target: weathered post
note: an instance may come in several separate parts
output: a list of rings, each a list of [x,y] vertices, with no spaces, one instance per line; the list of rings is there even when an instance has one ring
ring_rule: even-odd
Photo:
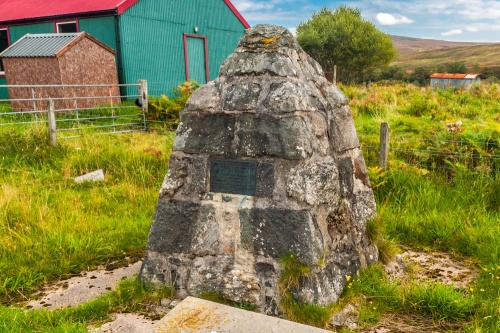
[[[337,65],[334,65],[334,69],[333,80],[333,84],[336,85],[337,77]]]
[[[379,163],[379,167],[385,170],[387,169],[387,165],[389,146],[389,124],[386,122],[382,122],[380,128],[380,146]]]
[[[146,115],[148,111],[148,90],[147,81],[145,80],[138,80],[138,85],[139,105],[141,105],[143,119],[144,129],[145,130],[147,129],[146,116]]]
[[[54,102],[51,98],[47,103],[48,107],[48,118],[49,132],[50,142],[52,146],[56,146],[57,144],[56,122],[55,118],[54,103]]]

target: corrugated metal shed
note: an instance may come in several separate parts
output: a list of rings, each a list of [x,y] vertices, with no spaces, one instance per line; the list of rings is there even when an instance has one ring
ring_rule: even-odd
[[[451,87],[461,89],[465,88],[470,85],[476,83],[480,83],[482,78],[484,78],[484,76],[480,74],[464,74],[442,73],[435,73],[430,76],[431,82],[431,86],[437,88],[444,88]]]
[[[0,54],[0,57],[5,58],[34,57],[59,57],[67,51],[71,45],[83,38],[88,38],[114,54],[116,52],[104,44],[95,39],[91,36],[84,32],[79,33],[63,33],[41,34],[28,34],[12,45]]]
[[[79,0],[53,0],[49,1],[31,0],[0,0],[0,22],[4,22],[24,20],[46,17],[54,17],[72,14],[93,13],[116,11],[120,14],[139,0],[87,0],[83,1]]]

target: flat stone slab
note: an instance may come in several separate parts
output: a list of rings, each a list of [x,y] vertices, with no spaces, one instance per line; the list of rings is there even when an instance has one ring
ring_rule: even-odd
[[[254,312],[244,310],[192,297],[189,297],[184,300],[163,318],[159,322],[153,329],[151,333],[326,333],[331,331],[321,329]]]

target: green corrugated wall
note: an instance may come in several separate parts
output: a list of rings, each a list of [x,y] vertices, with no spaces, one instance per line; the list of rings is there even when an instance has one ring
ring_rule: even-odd
[[[125,83],[135,83],[139,78],[148,80],[149,91],[150,95],[170,94],[173,88],[185,80],[184,43],[183,34],[195,34],[194,27],[198,27],[198,35],[207,36],[209,60],[210,80],[215,79],[218,75],[220,66],[225,58],[236,48],[239,40],[243,35],[245,28],[223,0],[140,0],[119,17],[121,42],[121,53],[123,65],[125,69],[124,78]],[[135,94],[135,89],[129,89],[128,94]]]
[[[9,27],[10,39],[12,44],[28,33],[33,34],[50,33],[54,33],[53,22],[45,22],[47,23],[31,24],[27,25],[11,26]]]
[[[0,88],[0,99],[8,99],[9,97],[7,88]],[[5,77],[0,77],[0,85],[6,85],[6,82]]]
[[[100,41],[104,43],[113,49],[116,50],[115,18],[111,16],[107,16],[109,17],[91,18],[79,19],[79,27],[80,31],[84,31],[88,33]]]

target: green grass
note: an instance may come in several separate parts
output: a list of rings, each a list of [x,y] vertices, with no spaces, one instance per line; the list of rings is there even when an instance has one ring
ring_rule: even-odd
[[[49,146],[45,126],[34,126],[23,132],[8,130],[0,133],[0,236],[0,300],[4,303],[22,299],[39,288],[43,284],[116,259],[142,256],[157,199],[157,193],[167,169],[172,137],[153,134],[126,134],[118,136],[83,137],[77,140],[63,141],[56,147]],[[105,171],[105,180],[101,182],[76,184],[72,178],[101,168]]]
[[[369,167],[369,172],[378,207],[378,218],[369,223],[368,230],[374,240],[384,239],[417,249],[446,251],[460,257],[470,258],[485,269],[470,290],[462,290],[440,284],[422,284],[411,280],[392,283],[378,265],[365,271],[354,281],[341,302],[357,299],[361,302],[360,319],[362,324],[370,326],[376,323],[387,313],[418,314],[423,317],[429,317],[438,322],[459,322],[466,332],[500,332],[500,271],[500,135],[499,86],[495,84],[479,86],[467,91],[447,90],[433,90],[406,84],[394,84],[390,86],[373,86],[369,89],[358,87],[342,87],[350,98],[356,125]],[[385,172],[377,168],[378,131],[381,121],[389,122],[392,148],[389,160],[389,170]],[[462,121],[462,130],[455,133],[447,132],[446,123]]]
[[[332,315],[333,309],[332,307],[314,305],[301,302],[295,299],[294,294],[298,289],[303,280],[311,274],[311,268],[304,262],[299,259],[291,253],[281,257],[281,263],[283,267],[279,283],[280,295],[280,307],[286,316],[287,319],[309,325],[320,327],[326,327]]]
[[[118,289],[110,292],[93,301],[86,303],[75,308],[68,308],[50,311],[46,309],[26,311],[21,309],[10,307],[0,307],[0,331],[5,333],[32,332],[39,332],[41,333],[50,332],[87,333],[87,327],[91,322],[94,326],[98,326],[106,321],[110,320],[109,314],[114,313],[141,313],[146,315],[152,313],[155,308],[159,305],[162,298],[172,296],[172,290],[167,287],[163,289],[154,289],[139,282],[135,279],[129,279],[121,282]]]

